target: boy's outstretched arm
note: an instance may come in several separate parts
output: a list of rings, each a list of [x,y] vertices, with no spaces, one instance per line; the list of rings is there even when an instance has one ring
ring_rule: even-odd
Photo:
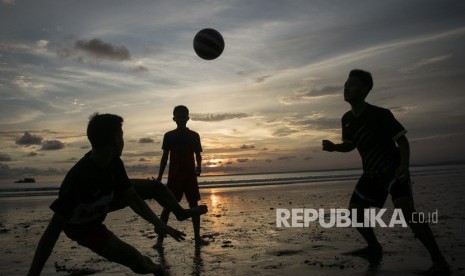
[[[156,233],[160,235],[165,235],[165,234],[169,235],[178,241],[184,240],[185,233],[177,230],[167,225],[162,221],[158,217],[150,208],[145,201],[138,196],[133,187],[122,192],[123,201],[124,199],[135,213],[136,213],[148,222],[154,225]]]
[[[29,276],[36,275],[40,275],[41,272],[47,260],[50,255],[59,236],[66,222],[64,218],[59,215],[55,213],[49,223],[39,242],[36,250],[34,256],[33,260],[28,273]]]
[[[169,155],[169,151],[167,150],[163,150],[163,154],[161,159],[159,169],[159,173],[157,179],[159,181],[161,181],[162,180],[164,171],[166,167]]]
[[[396,172],[396,178],[400,178],[404,176],[408,176],[409,174],[410,149],[408,140],[405,135],[403,135],[397,139],[396,142],[398,146],[400,154],[400,163],[399,167]]]
[[[323,148],[321,148],[325,151],[332,152],[334,151],[339,152],[349,152],[355,149],[356,147],[357,146],[353,143],[347,142],[348,141],[343,141],[343,143],[339,144],[335,144],[332,142],[328,140],[323,140],[322,143]]]

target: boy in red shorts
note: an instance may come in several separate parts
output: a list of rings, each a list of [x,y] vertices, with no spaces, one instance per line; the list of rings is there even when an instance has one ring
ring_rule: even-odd
[[[390,194],[395,208],[401,209],[408,224],[413,232],[430,253],[433,265],[425,274],[432,275],[446,275],[450,273],[449,266],[440,251],[428,223],[413,223],[410,219],[415,211],[409,171],[409,163],[410,151],[405,129],[395,118],[391,112],[387,109],[368,104],[365,99],[373,86],[373,81],[370,73],[359,69],[355,69],[350,72],[344,87],[344,100],[351,105],[351,109],[342,118],[342,143],[335,144],[327,140],[323,140],[323,151],[349,152],[357,148],[362,158],[363,173],[356,186],[349,203],[349,209],[357,209],[357,218],[363,218],[363,209],[375,207],[382,208],[388,195]],[[378,264],[382,257],[382,248],[375,235],[373,228],[367,227],[356,228],[369,245],[365,248],[354,251],[350,254],[368,258],[371,264]]]
[[[165,133],[162,146],[163,151],[163,155],[160,162],[159,174],[157,180],[161,182],[169,157],[169,169],[167,185],[174,195],[177,201],[180,202],[184,194],[185,195],[191,209],[197,207],[200,196],[197,178],[201,172],[202,157],[201,156],[202,148],[199,134],[186,127],[187,122],[189,119],[189,109],[185,106],[181,105],[175,107],[173,111],[173,119],[177,125],[176,129]],[[208,242],[202,239],[200,235],[200,216],[192,216],[192,219],[196,246],[208,245]],[[170,209],[166,208],[162,211],[161,220],[166,223],[169,217]],[[156,247],[161,247],[163,242],[164,236],[160,234],[157,241]]]

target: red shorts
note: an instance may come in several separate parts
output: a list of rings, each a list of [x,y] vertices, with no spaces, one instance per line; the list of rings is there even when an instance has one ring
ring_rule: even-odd
[[[112,232],[107,229],[105,225],[100,222],[98,223],[92,223],[83,225],[71,224],[67,224],[64,229],[65,234],[71,239],[75,241],[79,244],[83,246],[88,248],[97,253],[101,252],[103,250],[107,243],[114,235]]]
[[[186,200],[190,203],[195,203],[199,201],[200,200],[200,196],[199,189],[197,181],[181,182],[183,183],[177,182],[179,181],[173,182],[168,181],[167,186],[171,191],[174,195],[177,201],[180,202],[183,196],[184,193],[186,197]]]

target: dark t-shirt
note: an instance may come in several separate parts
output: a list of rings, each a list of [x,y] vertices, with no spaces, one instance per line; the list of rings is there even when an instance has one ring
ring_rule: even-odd
[[[202,152],[202,148],[199,134],[187,128],[183,130],[176,129],[168,132],[164,135],[162,149],[170,152],[168,182],[170,184],[191,185],[197,183],[195,167],[195,160],[194,153],[198,153]]]
[[[103,221],[107,214],[115,192],[120,192],[130,188],[131,184],[125,170],[123,162],[120,158],[116,158],[105,168],[100,167],[91,160],[89,152],[80,160],[75,164],[67,174],[61,185],[58,198],[51,204],[50,208],[55,212],[67,219],[68,224],[77,225],[81,225],[99,223]]]
[[[355,144],[362,158],[363,168],[364,172],[371,173],[378,173],[391,172],[399,166],[400,158],[399,151],[394,141],[407,132],[401,124],[396,120],[391,112],[387,109],[368,104],[357,118],[352,111],[348,111],[342,118],[342,140],[346,142]]]

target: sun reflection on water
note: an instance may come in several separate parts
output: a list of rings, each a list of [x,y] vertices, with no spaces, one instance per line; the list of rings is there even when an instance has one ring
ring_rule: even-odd
[[[210,199],[212,208],[216,209],[221,202],[221,197],[218,195],[214,193],[216,192],[212,191],[210,195]]]

